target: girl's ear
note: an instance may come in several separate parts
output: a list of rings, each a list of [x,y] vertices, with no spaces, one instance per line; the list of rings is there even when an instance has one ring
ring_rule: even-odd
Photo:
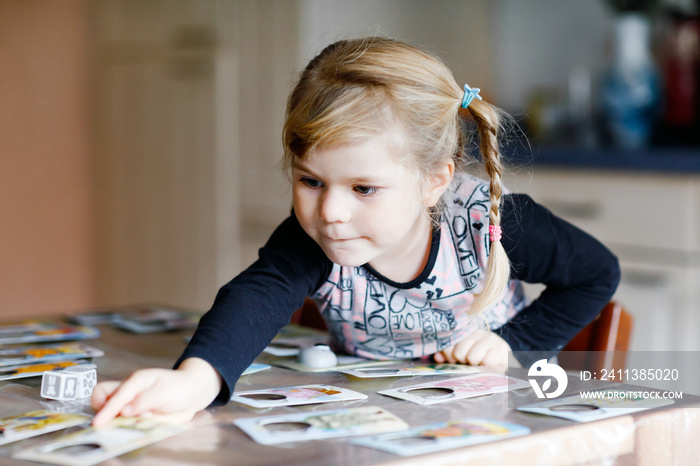
[[[432,207],[436,205],[445,191],[447,190],[453,178],[455,167],[454,161],[451,160],[447,163],[446,163],[440,171],[432,176],[428,181],[427,191],[424,198],[424,203],[426,207]]]

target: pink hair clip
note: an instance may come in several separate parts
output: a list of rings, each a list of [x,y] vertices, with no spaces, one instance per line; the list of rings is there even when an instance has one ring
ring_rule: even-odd
[[[489,229],[490,241],[493,242],[500,241],[502,237],[502,230],[500,226],[494,225],[489,225]]]

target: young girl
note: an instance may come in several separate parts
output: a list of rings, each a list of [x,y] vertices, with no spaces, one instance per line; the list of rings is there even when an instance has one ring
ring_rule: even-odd
[[[603,308],[617,287],[619,271],[616,259],[596,240],[560,219],[524,195],[504,193],[498,139],[503,114],[480,98],[478,90],[459,86],[446,66],[435,56],[391,39],[371,38],[332,43],[309,63],[289,98],[283,136],[286,166],[291,170],[294,209],[260,251],[258,261],[222,288],[174,370],[144,368],[124,381],[98,384],[92,400],[98,426],[117,415],[158,415],[184,421],[212,403],[227,403],[239,376],[272,339],[308,295],[315,299],[327,321],[334,349],[370,358],[415,358],[432,355],[436,361],[492,365],[506,364],[509,351],[558,351]],[[476,124],[481,160],[490,181],[486,182],[456,169],[468,160],[466,124]],[[546,284],[546,290],[531,304],[526,303],[520,281]],[[526,354],[519,361],[525,366],[533,362]]]

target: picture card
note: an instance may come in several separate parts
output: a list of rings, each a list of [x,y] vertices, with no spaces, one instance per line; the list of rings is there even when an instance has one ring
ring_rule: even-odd
[[[58,412],[52,412],[45,410],[36,410],[17,415],[0,419],[0,445],[2,445],[56,431],[82,424],[87,424],[91,421],[92,417],[85,414],[78,413]]]
[[[110,422],[107,426],[97,429],[89,427],[57,439],[16,452],[12,456],[17,459],[70,466],[89,466],[140,448],[184,431],[189,427],[182,425],[169,425],[158,423],[152,420],[141,418],[129,418],[119,417]]]
[[[277,366],[301,372],[322,372],[339,371],[363,367],[374,367],[392,364],[396,364],[396,360],[373,360],[355,356],[343,355],[337,355],[337,366],[318,368],[313,368],[301,363],[296,359],[283,359],[272,361],[271,364]]]
[[[269,445],[273,444],[360,435],[365,435],[404,430],[408,429],[408,424],[384,408],[373,406],[298,413],[238,419],[233,422],[257,443]]]
[[[534,403],[518,407],[518,410],[562,418],[580,422],[586,422],[624,415],[673,404],[675,400],[666,398],[644,398],[640,392],[631,392],[623,390],[610,389],[590,392],[591,398],[583,398],[581,394]]]
[[[133,312],[134,308],[124,307],[114,308],[90,310],[79,311],[67,315],[66,318],[69,322],[80,325],[103,325],[112,323],[116,315],[125,312]]]
[[[157,306],[142,306],[121,312],[114,315],[111,322],[114,327],[140,334],[165,332],[170,331],[192,329],[196,327],[203,313],[195,311],[188,311]]]
[[[477,418],[464,418],[412,428],[402,432],[381,434],[351,440],[351,443],[392,453],[397,455],[408,456],[431,453],[529,434],[530,429],[524,426],[502,421]]]
[[[294,324],[289,324],[281,329],[270,344],[262,351],[275,356],[293,356],[298,355],[301,349],[318,344],[327,344],[328,340],[328,336],[326,332],[315,329]]]
[[[271,368],[271,366],[267,364],[256,363],[252,363],[249,367],[245,369],[241,375],[247,375],[266,370]]]
[[[91,365],[88,360],[77,359],[79,360],[59,361],[49,362],[38,364],[21,365],[4,367],[0,368],[0,380],[6,380],[33,377],[41,377],[45,371],[52,371],[64,369],[70,367],[84,365]]]
[[[100,357],[104,355],[103,351],[94,347],[81,343],[61,343],[57,344],[34,346],[24,346],[5,349],[0,349],[0,367],[13,366],[27,364],[35,364],[59,360],[62,361],[73,359]]]
[[[346,369],[339,371],[346,374],[361,378],[397,377],[406,376],[440,375],[457,374],[475,374],[480,372],[478,368],[471,366],[460,364],[439,364],[412,365],[392,365],[385,367],[362,367],[354,369]]]
[[[195,311],[181,309],[170,306],[149,304],[123,307],[119,307],[79,311],[66,315],[68,321],[81,325],[100,325],[104,324],[132,326],[138,330],[142,330],[148,323],[155,328],[157,324],[165,322],[169,325],[182,325],[186,328],[192,328],[192,317],[195,317],[195,326],[202,313]]]
[[[267,346],[263,350],[263,352],[270,354],[274,356],[293,356],[298,355],[303,348],[297,343],[287,340],[282,339],[278,340],[274,340]]]
[[[530,384],[525,381],[498,374],[480,374],[425,383],[399,388],[383,390],[378,393],[424,405],[428,405],[503,392],[512,389],[529,388]]]
[[[235,391],[230,400],[256,408],[265,408],[283,406],[293,406],[311,404],[357,400],[367,399],[367,395],[358,392],[343,388],[329,385],[318,384],[295,386],[279,388],[242,391]]]
[[[52,322],[28,322],[23,324],[0,326],[0,345],[24,343],[34,343],[71,340],[93,339],[99,337],[100,333],[98,329],[94,327]]]

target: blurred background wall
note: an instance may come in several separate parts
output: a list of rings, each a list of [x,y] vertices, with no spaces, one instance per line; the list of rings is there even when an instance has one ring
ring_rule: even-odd
[[[578,88],[594,107],[596,80],[608,66],[616,14],[605,0],[352,0],[58,0],[5,0],[0,3],[0,318],[12,318],[140,302],[163,302],[206,310],[218,288],[255,259],[257,250],[290,208],[289,186],[279,167],[282,123],[286,97],[303,65],[326,45],[340,38],[380,34],[402,39],[437,52],[453,70],[458,81],[480,87],[486,98],[527,121],[545,110],[560,116]],[[672,264],[652,300],[661,300],[666,293],[681,296],[687,311],[666,326],[660,345],[670,344],[673,329],[691,316],[694,330],[692,282],[698,264]],[[556,205],[570,190],[566,180],[556,190],[532,179],[531,165],[513,181],[516,187],[540,186]],[[656,266],[636,250],[623,258],[629,278]],[[692,212],[700,198],[698,182],[684,179],[691,199],[681,213]],[[649,304],[650,297],[638,294],[649,274],[623,293]],[[607,223],[601,231],[616,233],[620,225]],[[573,209],[586,214],[589,204],[578,202]],[[667,4],[689,5],[694,2],[667,0]],[[670,283],[685,282],[680,292]],[[678,185],[675,178],[663,178],[670,185]],[[618,185],[617,175],[606,184]]]
[[[96,220],[95,207],[95,158],[90,108],[90,90],[93,83],[92,18],[85,3],[76,1],[56,2],[46,1],[14,2],[0,2],[0,314],[4,316],[28,314],[66,307],[91,305],[96,299],[97,271],[95,261]]]

